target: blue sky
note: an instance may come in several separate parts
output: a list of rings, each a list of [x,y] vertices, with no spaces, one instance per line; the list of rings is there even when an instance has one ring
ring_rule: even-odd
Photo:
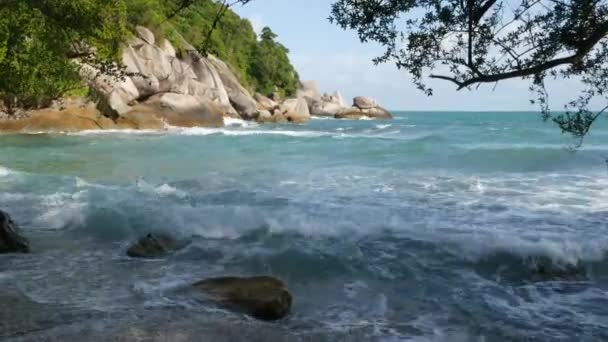
[[[303,80],[316,80],[322,91],[340,90],[346,99],[359,95],[365,95],[377,98],[386,108],[398,110],[538,110],[536,106],[531,105],[527,82],[519,80],[503,82],[496,85],[485,85],[474,91],[463,90],[457,92],[452,84],[440,81],[428,83],[435,89],[435,96],[427,97],[414,87],[408,74],[398,69],[392,64],[375,66],[371,61],[373,57],[380,55],[383,51],[380,46],[360,43],[354,31],[345,31],[327,21],[332,1],[328,0],[253,0],[249,5],[234,8],[242,16],[250,19],[256,30],[268,25],[279,36],[278,40],[290,49],[290,57]],[[580,88],[576,81],[560,81],[549,85],[551,99],[573,99],[573,91]],[[551,103],[556,108],[561,108],[562,103]]]

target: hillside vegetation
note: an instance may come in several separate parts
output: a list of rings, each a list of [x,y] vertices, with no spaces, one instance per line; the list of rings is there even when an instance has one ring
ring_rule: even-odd
[[[110,73],[116,72],[112,62],[119,61],[122,46],[132,35],[135,26],[142,25],[151,28],[159,38],[165,38],[172,42],[178,50],[182,49],[179,34],[198,49],[203,46],[220,6],[212,0],[196,0],[192,6],[169,19],[175,8],[174,0],[120,0],[111,2],[104,0],[9,0],[0,5],[0,98],[6,107],[38,107],[48,105],[50,101],[66,94],[84,92],[76,64],[70,58],[81,57]],[[250,89],[269,95],[275,91],[284,96],[291,96],[297,88],[298,76],[288,57],[288,50],[276,40],[277,36],[268,28],[264,28],[263,32],[258,39],[249,21],[228,10],[211,36],[208,45],[208,51],[228,63],[244,85]],[[86,46],[95,47],[96,53],[94,57],[87,56],[79,47]]]

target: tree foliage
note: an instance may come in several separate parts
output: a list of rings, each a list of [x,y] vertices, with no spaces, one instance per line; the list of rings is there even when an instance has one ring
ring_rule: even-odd
[[[278,90],[280,96],[292,96],[296,91],[299,77],[293,66],[289,63],[288,54],[289,50],[281,44],[274,40],[278,37],[269,27],[264,27],[260,36],[260,41],[255,48],[251,68],[251,74],[256,83],[256,88],[261,92],[268,95]]]
[[[276,40],[277,36],[268,28],[264,28],[259,39],[249,21],[239,16],[229,8],[237,4],[246,4],[252,0],[244,0],[232,1],[190,0],[189,6],[178,6],[168,16],[172,18],[170,23],[183,37],[199,49],[203,54],[212,53],[228,63],[244,85],[255,90],[268,95],[276,91],[280,94],[289,96],[294,94],[298,83],[298,76],[288,57],[289,50]]]
[[[118,55],[121,42],[126,34],[125,25],[125,8],[122,2],[111,3],[103,0],[6,0],[0,3],[0,98],[8,108],[14,106],[32,107],[44,105],[68,91],[81,86],[77,66],[69,61],[70,54],[77,53],[79,47],[86,46],[96,49],[96,57],[91,61],[105,66]]]
[[[418,88],[432,96],[433,90],[425,82],[426,77],[451,82],[460,90],[517,78],[529,80],[534,94],[533,102],[540,104],[544,119],[554,121],[562,130],[582,139],[593,123],[607,108],[595,112],[589,108],[593,100],[608,104],[608,5],[606,0],[384,0],[380,1],[338,0],[332,6],[331,20],[346,29],[354,29],[363,42],[371,41],[378,42],[386,48],[385,53],[374,60],[378,63],[392,61],[412,75]],[[546,79],[565,79],[578,78],[585,88],[579,96],[565,105],[565,111],[555,114],[550,111],[545,84]]]
[[[180,42],[179,34],[204,53],[213,53],[228,63],[243,83],[253,89],[258,86],[270,89],[269,82],[274,82],[280,92],[290,94],[298,83],[287,55],[288,50],[273,40],[258,40],[250,22],[239,17],[230,7],[239,4],[245,4],[251,0],[167,0],[0,0],[0,102],[9,107],[23,107],[27,108],[45,106],[52,100],[82,86],[78,64],[73,62],[73,58],[79,58],[96,65],[101,72],[120,76],[120,56],[121,48],[137,25],[147,26],[153,30],[159,39],[167,38],[179,48]],[[272,76],[260,75],[261,56],[256,56],[258,52],[268,53],[267,58],[277,64]],[[284,75],[278,74],[276,70],[286,71]]]

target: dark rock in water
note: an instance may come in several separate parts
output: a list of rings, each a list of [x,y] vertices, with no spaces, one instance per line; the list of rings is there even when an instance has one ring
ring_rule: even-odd
[[[30,252],[28,240],[19,234],[19,230],[17,226],[8,214],[0,210],[0,253],[26,253]]]
[[[155,258],[164,256],[170,252],[178,249],[179,247],[177,240],[168,235],[160,234],[149,234],[142,238],[129,247],[126,254],[131,257],[148,258]]]
[[[583,264],[569,265],[557,265],[551,262],[547,262],[545,263],[539,263],[533,266],[530,270],[533,281],[547,281],[564,280],[571,281],[586,280],[587,276],[586,269]]]
[[[255,277],[229,277],[211,278],[195,283],[194,286],[212,297],[212,299],[227,307],[247,314],[253,317],[263,320],[276,320],[286,317],[290,311],[292,303],[292,296],[286,288],[285,283],[277,278],[266,276],[259,276]]]

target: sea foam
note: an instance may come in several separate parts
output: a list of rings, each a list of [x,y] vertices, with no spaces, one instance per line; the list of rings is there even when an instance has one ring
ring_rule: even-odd
[[[16,172],[8,168],[4,167],[0,165],[0,177],[8,176],[15,173]]]

